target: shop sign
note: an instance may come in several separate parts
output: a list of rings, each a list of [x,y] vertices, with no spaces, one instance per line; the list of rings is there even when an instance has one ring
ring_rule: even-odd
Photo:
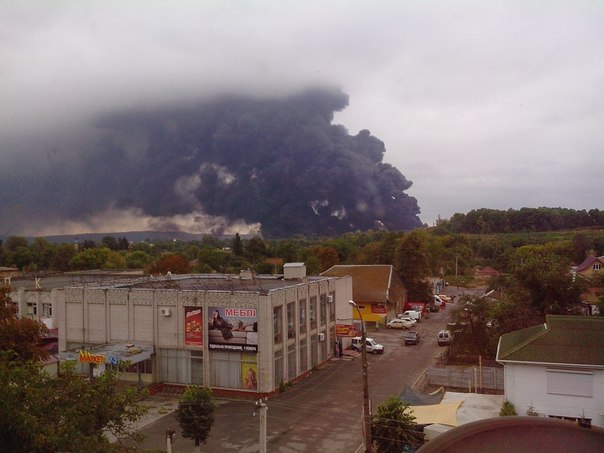
[[[387,308],[385,304],[381,303],[376,303],[378,304],[372,304],[371,307],[371,312],[375,314],[387,314]]]
[[[185,307],[185,328],[184,343],[188,346],[203,346],[203,335],[202,312],[201,308],[195,307]]]
[[[88,351],[80,350],[79,353],[79,361],[85,363],[89,363],[100,364],[105,362],[105,357],[104,355],[92,354]]]

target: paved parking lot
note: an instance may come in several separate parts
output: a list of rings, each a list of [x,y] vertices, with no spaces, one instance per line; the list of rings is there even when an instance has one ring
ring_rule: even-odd
[[[312,452],[348,453],[357,451],[362,442],[362,366],[360,356],[353,359],[332,360],[323,365],[308,377],[281,394],[268,399],[268,451],[281,453]],[[442,349],[437,346],[437,332],[445,326],[452,307],[450,307],[438,313],[432,313],[416,326],[422,337],[418,345],[405,346],[403,340],[405,330],[381,328],[377,331],[372,327],[367,334],[385,346],[385,353],[376,355],[369,354],[368,361],[369,389],[373,410],[389,396],[401,394],[406,384],[413,385]],[[219,399],[215,423],[207,443],[202,447],[202,451],[213,452],[217,451],[250,453],[258,451],[259,445],[258,437],[259,427],[258,417],[253,417],[254,401]],[[143,448],[165,451],[165,431],[170,428],[180,431],[172,413],[176,397],[158,396],[158,406],[163,404],[167,407],[151,422],[140,431],[148,437]],[[171,451],[186,453],[194,451],[194,442],[178,435]]]

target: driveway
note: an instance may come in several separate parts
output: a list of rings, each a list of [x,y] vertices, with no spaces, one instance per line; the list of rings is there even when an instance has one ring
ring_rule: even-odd
[[[362,363],[359,355],[352,359],[340,359],[329,361],[321,366],[308,377],[281,394],[267,400],[268,412],[267,432],[269,452],[291,453],[300,452],[354,453],[362,443]],[[451,304],[447,309],[436,313],[430,313],[428,319],[424,319],[414,328],[422,334],[419,345],[405,346],[403,340],[405,330],[380,328],[377,332],[373,327],[368,332],[368,336],[383,344],[386,352],[378,355],[368,354],[369,393],[373,410],[389,396],[401,394],[406,384],[413,385],[442,349],[437,346],[437,332],[445,326],[451,310]],[[206,444],[201,447],[204,452],[239,452],[246,453],[259,452],[259,418],[253,416],[255,401],[219,399],[213,428]],[[167,409],[167,415],[160,415],[139,432],[148,437],[142,446],[147,449],[166,451],[165,431],[170,428],[178,432],[171,451],[185,453],[194,452],[194,442],[181,437],[172,409]]]

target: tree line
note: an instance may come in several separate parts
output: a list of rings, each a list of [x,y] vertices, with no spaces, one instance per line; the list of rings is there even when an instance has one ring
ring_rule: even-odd
[[[585,228],[604,227],[604,212],[598,209],[582,210],[577,210],[566,208],[553,208],[542,207],[538,208],[528,208],[501,210],[484,208],[472,210],[465,214],[456,212],[450,219],[442,219],[437,222],[437,228],[442,231],[454,233],[466,233],[479,234],[525,232],[541,232]]]

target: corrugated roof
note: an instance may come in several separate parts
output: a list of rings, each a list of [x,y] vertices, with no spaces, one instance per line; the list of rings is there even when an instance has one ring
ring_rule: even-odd
[[[497,360],[502,361],[536,362],[540,363],[590,365],[604,366],[604,318],[598,317],[547,315],[546,326],[540,325],[506,334],[501,336]]]
[[[356,303],[360,303],[381,302],[389,300],[389,290],[391,289],[392,279],[396,279],[400,278],[395,274],[393,265],[336,265],[321,274],[323,276],[339,277],[348,275],[352,277],[353,285],[353,297]]]

